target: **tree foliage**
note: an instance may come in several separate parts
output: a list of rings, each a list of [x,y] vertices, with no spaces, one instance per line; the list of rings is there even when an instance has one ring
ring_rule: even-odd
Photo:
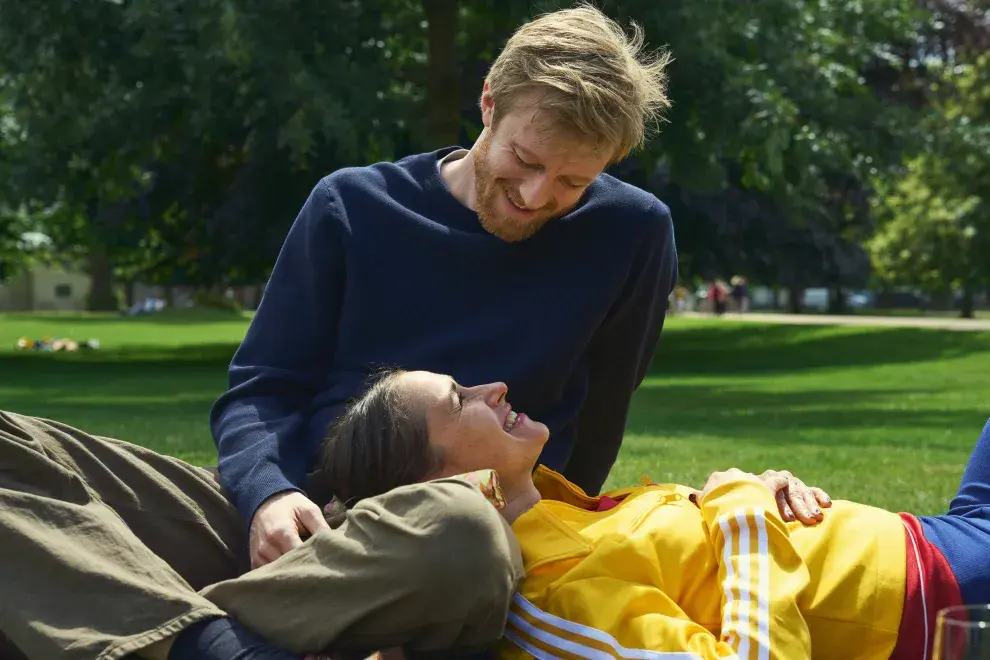
[[[162,0],[158,2],[53,0],[40,4],[0,0],[0,174],[0,208],[21,211],[0,215],[0,250],[30,224],[50,236],[60,256],[81,261],[107,286],[111,277],[210,287],[264,279],[301,202],[319,178],[334,169],[474,140],[480,129],[478,102],[486,69],[515,26],[541,12],[571,3],[518,0],[383,0],[372,4],[353,0]],[[906,159],[934,148],[916,128],[930,104],[931,69],[922,54],[949,52],[959,43],[974,43],[973,14],[952,0],[759,0],[748,2],[605,0],[596,4],[621,22],[640,22],[652,48],[667,46],[675,56],[669,89],[674,105],[655,140],[613,171],[657,194],[672,206],[684,276],[743,273],[767,284],[853,286],[866,280],[870,266],[862,247],[879,214],[870,212],[874,182],[886,180]]]
[[[986,185],[990,178],[990,55],[983,54],[970,63],[939,62],[935,65],[943,78],[932,87],[933,112],[924,125],[932,148],[908,162],[903,175],[887,184],[874,203],[881,225],[869,246],[879,277],[888,284],[910,286],[930,292],[961,290],[964,298],[962,315],[972,315],[972,295],[990,281],[990,204]]]

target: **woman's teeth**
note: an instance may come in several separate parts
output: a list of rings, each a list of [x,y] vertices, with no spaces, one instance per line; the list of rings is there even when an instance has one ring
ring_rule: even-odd
[[[511,431],[515,424],[518,418],[517,412],[510,410],[507,416],[506,421],[503,429],[507,432]]]

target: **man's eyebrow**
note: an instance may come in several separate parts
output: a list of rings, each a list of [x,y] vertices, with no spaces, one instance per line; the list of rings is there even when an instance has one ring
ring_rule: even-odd
[[[524,147],[517,142],[513,141],[512,144],[513,148],[521,152],[529,158],[538,161],[539,157],[535,153]]]
[[[514,141],[510,143],[514,149],[521,152],[530,160],[535,162],[527,163],[531,165],[537,165],[540,159],[536,154],[525,147]],[[581,175],[574,174],[565,176],[577,185],[588,185],[593,180]]]

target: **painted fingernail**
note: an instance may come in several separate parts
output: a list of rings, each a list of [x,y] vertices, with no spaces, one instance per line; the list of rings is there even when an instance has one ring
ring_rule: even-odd
[[[821,510],[817,507],[814,509],[814,513],[817,515],[821,514]]]

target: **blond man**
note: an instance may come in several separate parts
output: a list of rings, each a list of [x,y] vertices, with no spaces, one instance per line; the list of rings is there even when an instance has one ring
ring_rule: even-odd
[[[441,371],[465,382],[506,381],[523,407],[549,422],[551,437],[541,461],[593,494],[601,488],[619,451],[630,400],[652,360],[677,275],[677,258],[669,209],[654,196],[602,172],[640,146],[669,103],[665,93],[667,54],[648,54],[638,28],[631,36],[597,9],[583,6],[542,16],[517,30],[491,67],[479,98],[484,129],[472,148],[447,147],[388,163],[340,170],[319,181],[291,227],[257,313],[229,369],[229,389],[212,408],[212,429],[219,453],[219,473],[249,529],[253,565],[264,565],[300,543],[302,535],[323,528],[318,508],[305,493],[304,479],[329,427],[378,366]]]
[[[552,433],[541,461],[593,494],[601,488],[620,447],[629,401],[652,359],[678,269],[669,210],[655,196],[602,173],[640,145],[665,108],[665,55],[647,55],[639,31],[630,36],[595,9],[584,6],[543,16],[518,29],[494,63],[480,93],[483,133],[470,149],[454,147],[333,173],[318,182],[289,231],[259,309],[230,367],[230,388],[215,404],[211,423],[219,453],[218,475],[123,443],[52,422],[0,412],[0,645],[17,646],[27,657],[110,660],[125,657],[241,660],[291,658],[329,646],[361,650],[393,645],[423,651],[480,649],[498,640],[522,568],[512,534],[485,500],[459,483],[429,483],[360,503],[346,526],[332,530],[314,501],[327,502],[313,467],[330,425],[379,366],[447,372],[463,382],[507,381],[517,404],[547,422]],[[256,594],[279,648],[249,632],[229,616],[221,599],[233,586]]]

